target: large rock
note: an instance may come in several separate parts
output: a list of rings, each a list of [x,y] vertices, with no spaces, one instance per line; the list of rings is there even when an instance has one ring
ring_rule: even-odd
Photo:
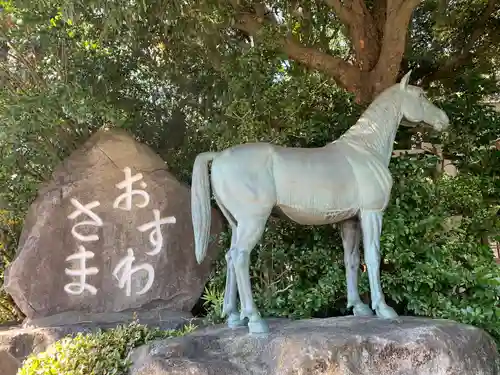
[[[343,317],[337,318],[296,321],[270,321],[271,333],[267,336],[250,336],[246,327],[233,330],[224,327],[207,328],[184,337],[153,342],[137,349],[130,356],[134,363],[130,375],[317,375],[321,374],[336,375],[499,375],[500,361],[494,341],[490,336],[480,329],[451,321],[406,317],[392,321],[375,318]]]
[[[168,171],[164,161],[148,147],[137,142],[125,132],[116,130],[101,130],[92,136],[81,149],[77,150],[54,171],[52,181],[41,189],[26,218],[16,258],[6,272],[5,288],[28,318],[37,318],[68,311],[80,311],[92,313],[113,312],[144,306],[162,307],[177,311],[190,311],[203,292],[217,249],[214,242],[210,245],[205,262],[199,266],[194,257],[189,188],[176,180]],[[211,236],[217,235],[222,229],[222,217],[213,210]],[[156,232],[154,221],[161,221],[160,230]],[[81,273],[86,268],[86,276]]]
[[[31,319],[25,319],[21,326],[23,328],[46,328],[76,326],[92,329],[98,328],[103,329],[113,328],[121,324],[127,324],[137,320],[139,323],[164,330],[181,329],[186,325],[193,324],[199,326],[202,320],[198,318],[194,318],[192,314],[188,312],[174,312],[170,310],[162,308],[148,308],[146,309],[136,309],[119,312],[103,313],[88,313],[75,311],[60,313],[46,317]]]

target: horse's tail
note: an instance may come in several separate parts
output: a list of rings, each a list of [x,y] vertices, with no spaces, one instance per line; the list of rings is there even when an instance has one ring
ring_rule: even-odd
[[[215,152],[206,152],[198,155],[195,160],[192,174],[191,201],[192,221],[193,225],[195,246],[195,253],[197,262],[201,264],[205,257],[207,250],[211,224],[210,184],[208,172],[208,163],[214,159],[219,154]]]

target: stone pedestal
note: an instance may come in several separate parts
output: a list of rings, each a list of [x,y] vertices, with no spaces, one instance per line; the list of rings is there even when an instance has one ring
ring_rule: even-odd
[[[246,327],[233,330],[220,326],[206,328],[184,337],[154,342],[136,349],[131,356],[134,363],[131,375],[301,375],[329,374],[336,375],[499,375],[500,360],[494,340],[481,329],[451,321],[409,317],[402,317],[392,321],[375,318],[341,317],[343,318],[316,319],[296,321],[280,320],[270,321],[271,333],[267,336],[250,336]]]

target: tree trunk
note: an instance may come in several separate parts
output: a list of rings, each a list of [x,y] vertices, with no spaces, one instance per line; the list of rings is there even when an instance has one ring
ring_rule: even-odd
[[[356,101],[361,104],[368,104],[382,91],[396,82],[405,50],[408,27],[413,11],[422,0],[373,0],[373,5],[369,9],[365,0],[323,0],[346,27],[353,48],[354,62],[348,62],[339,57],[332,56],[317,49],[303,45],[290,35],[282,37],[280,44],[283,51],[293,60],[299,63],[326,73],[339,85],[356,96]],[[270,21],[261,15],[241,12],[236,14],[235,27],[258,39],[258,32],[265,23]]]

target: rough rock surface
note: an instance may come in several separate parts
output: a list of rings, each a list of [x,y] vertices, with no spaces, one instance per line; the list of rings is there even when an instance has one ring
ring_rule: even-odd
[[[317,374],[340,375],[499,375],[500,362],[494,341],[487,333],[475,327],[459,324],[453,321],[406,317],[391,321],[374,318],[343,317],[336,318],[295,321],[270,320],[271,333],[267,336],[249,336],[246,328],[231,329],[223,327],[209,327],[184,337],[154,342],[136,349],[131,356],[134,363],[130,375],[310,375]]]
[[[52,180],[38,192],[38,196],[28,212],[15,259],[6,272],[5,289],[28,318],[38,318],[69,311],[80,311],[92,313],[116,312],[148,305],[160,306],[175,311],[190,311],[201,295],[217,250],[214,242],[210,245],[205,263],[197,265],[194,254],[189,188],[175,179],[167,170],[165,162],[147,146],[139,143],[124,131],[102,130],[95,134],[54,171]],[[211,236],[217,235],[222,228],[222,217],[214,210],[212,216]],[[162,221],[158,232],[154,225],[155,219]],[[85,268],[87,275],[77,274]],[[128,173],[130,185],[125,180]]]

